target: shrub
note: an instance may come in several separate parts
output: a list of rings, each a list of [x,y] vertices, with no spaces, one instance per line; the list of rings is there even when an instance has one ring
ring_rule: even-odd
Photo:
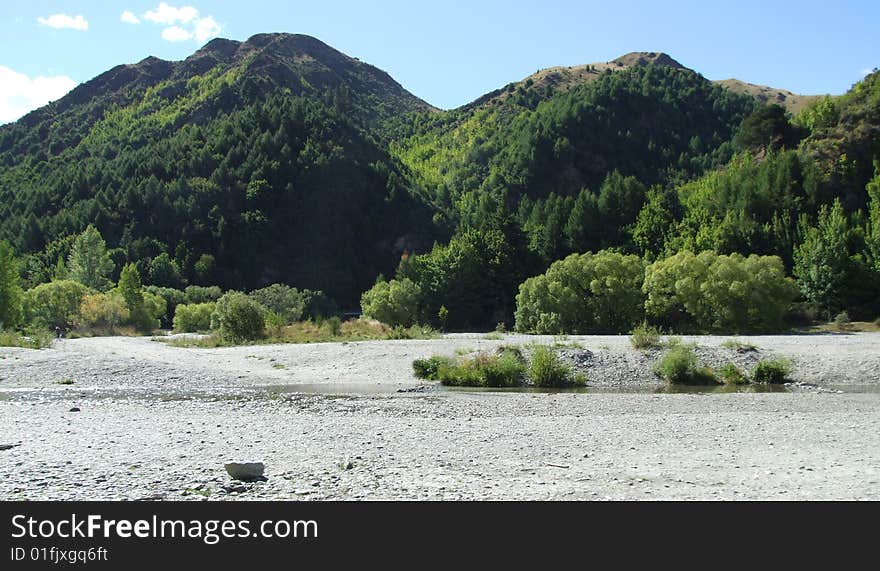
[[[788,379],[792,371],[792,366],[790,360],[781,359],[763,360],[759,362],[753,372],[753,378],[754,382],[764,384],[784,384]]]
[[[654,320],[672,328],[702,331],[729,331],[734,332],[773,331],[783,328],[783,319],[789,306],[798,293],[794,281],[786,277],[782,260],[777,257],[752,255],[746,258],[739,254],[719,255],[709,250],[696,255],[688,251],[683,251],[671,257],[656,262],[647,267],[643,289],[647,297],[645,308],[648,316]]]
[[[485,381],[480,369],[483,359],[478,355],[471,358],[464,358],[455,363],[441,365],[436,376],[443,385],[450,386],[465,386],[478,387],[485,386]]]
[[[39,330],[27,331],[23,334],[16,331],[4,330],[0,329],[0,347],[14,347],[36,349],[41,349],[51,347],[53,337],[51,333],[45,330]]]
[[[268,310],[283,318],[287,324],[291,324],[300,321],[303,316],[305,308],[305,299],[303,294],[295,288],[282,284],[274,284],[267,287],[251,292],[249,296]]]
[[[728,363],[719,368],[717,372],[721,382],[727,385],[741,385],[750,383],[748,378],[734,363]]]
[[[556,388],[568,386],[575,384],[584,384],[584,380],[581,376],[573,377],[571,367],[561,362],[556,352],[549,347],[540,345],[533,348],[530,355],[528,370],[528,377],[537,387]]]
[[[607,251],[596,253],[576,254],[552,264],[545,274],[527,280],[521,285],[516,300],[516,329],[523,332],[543,334],[575,334],[614,333],[631,330],[643,317],[644,295],[641,290],[644,279],[644,266],[640,258]]]
[[[242,292],[228,292],[217,301],[211,321],[211,328],[217,331],[222,338],[232,343],[255,340],[263,336],[265,327],[264,308]]]
[[[179,332],[192,333],[211,330],[211,317],[216,308],[216,303],[201,303],[199,304],[182,304],[177,306],[174,314],[173,327],[175,331]]]
[[[659,347],[661,344],[661,335],[658,329],[644,322],[632,331],[630,339],[633,347],[637,349],[647,349]]]
[[[413,363],[413,370],[416,377],[421,379],[430,380],[439,380],[438,374],[441,367],[445,366],[448,367],[454,365],[454,360],[448,357],[440,356],[434,356],[424,359],[416,359]]]
[[[714,385],[719,383],[711,369],[700,366],[698,358],[692,347],[681,344],[676,344],[665,353],[655,368],[655,373],[671,384],[696,385]]]
[[[223,294],[222,290],[217,286],[203,287],[205,286],[193,286],[195,285],[186,287],[184,291],[186,298],[185,304],[199,304],[217,301]]]
[[[833,323],[834,328],[838,331],[847,331],[852,329],[851,319],[847,311],[842,311],[835,316]]]
[[[185,292],[180,290],[167,287],[151,286],[144,286],[144,291],[162,298],[165,302],[165,312],[160,317],[161,326],[170,328],[173,327],[173,319],[176,313],[176,306],[187,303],[187,296]]]
[[[508,387],[521,385],[526,371],[525,361],[520,353],[512,351],[503,351],[485,360],[483,374],[486,386],[493,387]]]
[[[341,332],[342,320],[337,316],[333,316],[324,322],[323,326],[326,327],[331,337],[338,337]]]
[[[139,330],[146,332],[150,332],[160,328],[162,316],[166,314],[166,301],[160,296],[144,291],[143,294],[143,307],[138,319],[135,323]]]
[[[282,316],[272,311],[267,311],[265,315],[264,314],[266,336],[272,339],[282,339],[285,333],[285,329],[288,325],[287,320]]]
[[[25,293],[25,313],[27,322],[37,326],[50,329],[58,328],[65,330],[71,327],[79,317],[79,312],[83,297],[90,291],[87,287],[78,282],[70,280],[62,280],[39,285]]]
[[[421,288],[411,280],[405,278],[400,280],[394,279],[389,282],[380,280],[369,290],[362,295],[361,304],[363,315],[393,326],[400,325],[407,327],[417,323],[419,316],[419,309],[422,293]]]
[[[130,313],[123,297],[117,292],[110,292],[105,294],[101,293],[89,294],[84,296],[81,303],[77,323],[79,327],[96,330],[110,334],[114,333],[117,326],[129,319]]]
[[[414,371],[419,378],[435,379],[448,386],[499,387],[511,387],[520,386],[525,378],[526,366],[525,361],[520,353],[511,351],[503,351],[494,354],[483,352],[478,353],[470,357],[462,357],[457,360],[446,357],[435,356],[428,359],[417,360],[413,365]]]

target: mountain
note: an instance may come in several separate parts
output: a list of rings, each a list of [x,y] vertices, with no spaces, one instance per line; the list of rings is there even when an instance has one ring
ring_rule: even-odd
[[[613,60],[583,65],[542,69],[524,79],[482,96],[468,106],[480,106],[498,98],[504,98],[511,88],[515,89],[522,87],[541,89],[550,88],[556,91],[564,91],[596,79],[605,71],[623,71],[632,67],[656,66],[691,71],[666,53],[658,52],[632,52]],[[764,104],[778,104],[791,113],[796,114],[820,97],[800,95],[781,89],[748,83],[735,79],[729,79],[712,82],[739,94],[747,95]]]
[[[430,231],[431,212],[397,185],[398,171],[387,151],[387,124],[401,115],[414,112],[434,113],[434,108],[410,94],[383,71],[340,53],[312,37],[282,34],[260,34],[242,43],[218,38],[181,63],[149,58],[133,65],[118,66],[73,90],[68,96],[0,129],[0,238],[10,239],[21,252],[38,252],[51,245],[49,255],[62,255],[69,244],[54,242],[96,223],[120,259],[147,262],[165,250],[175,258],[189,281],[219,282],[228,287],[252,288],[279,280],[325,291],[351,304],[380,271],[391,272],[404,250],[428,246],[436,236]],[[35,265],[36,279],[45,278],[44,259]]]
[[[517,201],[520,197],[545,198],[552,193],[569,197],[586,188],[596,191],[610,172],[616,170],[652,185],[674,175],[687,178],[728,160],[732,152],[730,141],[742,121],[757,107],[755,99],[719,87],[662,53],[634,53],[604,64],[544,70],[520,82],[509,85],[459,109],[442,114],[423,117],[410,136],[396,141],[391,150],[413,175],[414,185],[447,215],[458,221],[474,213],[462,210],[503,192]]]
[[[50,279],[58,261],[69,254],[73,236],[94,223],[112,248],[118,271],[126,261],[139,263],[146,282],[156,285],[212,284],[249,291],[275,282],[324,291],[351,308],[379,274],[390,275],[409,254],[425,252],[466,228],[503,226],[508,241],[522,241],[539,262],[523,265],[535,271],[568,252],[607,247],[633,250],[632,230],[650,187],[675,188],[725,167],[737,153],[758,151],[735,146],[742,124],[759,125],[758,134],[741,140],[760,140],[773,121],[743,121],[762,109],[760,98],[710,81],[661,52],[635,52],[606,63],[543,70],[455,110],[440,111],[406,91],[386,73],[302,34],[261,34],[242,42],[216,38],[184,61],[170,62],[150,57],[136,64],[118,66],[71,91],[67,96],[0,129],[0,240],[8,239],[23,258],[21,266],[28,286]],[[869,100],[840,116],[860,128],[841,125],[834,113],[818,121],[808,141],[812,154],[831,165],[838,150],[859,158],[856,174],[827,191],[855,194],[869,170],[874,106]],[[175,278],[150,269],[161,254],[167,254],[180,270]]]
[[[791,113],[795,115],[822,96],[808,96],[795,94],[789,91],[775,88],[748,83],[735,79],[729,79],[715,82],[734,92],[748,95],[765,104],[776,104],[781,106]]]

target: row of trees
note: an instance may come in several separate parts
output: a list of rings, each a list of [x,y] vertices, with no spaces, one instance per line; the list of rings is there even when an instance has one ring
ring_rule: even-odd
[[[224,294],[218,286],[189,286],[182,290],[154,285],[144,285],[137,264],[125,264],[116,283],[111,279],[115,271],[115,266],[102,235],[93,226],[89,227],[74,239],[68,259],[58,259],[54,278],[25,290],[22,286],[18,262],[10,245],[0,241],[0,329],[32,328],[66,331],[75,328],[86,334],[112,334],[124,325],[146,334],[163,326],[182,331],[204,331],[210,329],[228,332],[236,318],[225,317],[230,311],[234,314],[241,296],[247,299],[246,306],[258,308],[260,317],[258,330],[262,331],[265,319],[282,326],[303,320],[322,319],[337,312],[336,304],[321,291],[301,290],[281,284],[274,284],[246,295],[235,292]],[[155,264],[150,264],[148,275],[152,275]]]
[[[778,257],[762,256],[721,255],[708,251],[697,254],[686,251],[650,264],[638,256],[605,250],[597,253],[574,254],[551,265],[546,273],[526,280],[520,285],[516,299],[515,322],[517,331],[541,334],[583,334],[627,332],[644,320],[675,331],[713,331],[736,332],[776,331],[784,327],[784,317],[799,293],[794,281],[786,275],[782,262]],[[407,277],[389,281],[381,281],[363,296],[363,314],[393,324],[409,324],[427,316],[428,306],[420,284]],[[441,322],[451,314],[441,309],[435,321]]]

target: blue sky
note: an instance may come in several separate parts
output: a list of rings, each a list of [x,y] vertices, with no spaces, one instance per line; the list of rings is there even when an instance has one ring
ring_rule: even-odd
[[[880,4],[877,0],[774,2],[743,0],[723,2],[691,1],[586,1],[454,0],[426,2],[393,0],[321,1],[276,0],[222,1],[92,0],[4,2],[0,23],[0,123],[13,120],[28,110],[60,96],[70,88],[120,63],[134,63],[149,55],[172,60],[183,59],[214,36],[243,40],[259,32],[292,32],[312,35],[348,54],[386,70],[407,89],[438,107],[452,108],[545,67],[606,61],[631,51],[663,51],[710,79],[736,78],[806,94],[842,93],[880,63]]]

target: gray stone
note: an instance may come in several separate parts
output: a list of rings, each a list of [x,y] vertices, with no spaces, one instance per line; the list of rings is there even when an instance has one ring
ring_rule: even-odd
[[[225,468],[227,472],[233,479],[243,481],[250,481],[259,480],[264,478],[265,465],[260,462],[230,462],[225,464]]]

